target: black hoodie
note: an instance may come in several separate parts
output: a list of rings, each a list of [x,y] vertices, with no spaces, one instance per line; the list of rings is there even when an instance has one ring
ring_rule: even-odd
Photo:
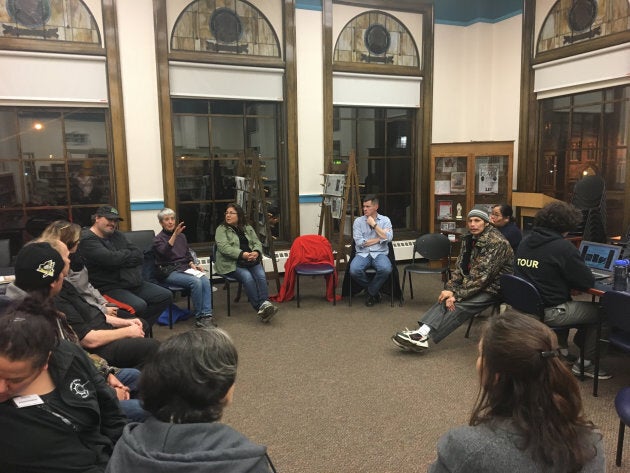
[[[108,473],[153,473],[165,471],[173,473],[270,473],[270,469],[266,457],[266,447],[252,443],[242,435],[228,426],[219,422],[207,423],[177,424],[162,422],[152,417],[144,423],[127,425],[122,436],[118,442],[106,471]]]
[[[570,289],[586,290],[594,286],[594,278],[590,270],[584,262],[577,248],[559,233],[553,230],[541,227],[534,227],[528,236],[522,241],[517,250],[515,262],[515,274],[529,280],[535,285],[542,297],[545,307],[553,307],[571,300]]]

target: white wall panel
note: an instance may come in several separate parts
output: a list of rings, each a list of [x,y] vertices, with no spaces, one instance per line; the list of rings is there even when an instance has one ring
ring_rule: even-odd
[[[56,105],[83,105],[106,106],[108,99],[105,57],[9,51],[0,51],[0,70],[5,72],[0,80],[0,104],[35,105],[41,104]]]
[[[333,104],[339,105],[420,108],[421,77],[404,77],[334,72],[333,77]]]
[[[630,44],[623,44],[617,46],[587,53],[556,61],[552,61],[534,66],[535,74],[535,80],[534,89],[539,99],[550,97],[570,94],[630,83]]]
[[[284,73],[283,69],[230,66],[177,62],[171,62],[169,67],[171,96],[178,97],[186,97],[221,98],[247,100],[260,100],[283,101],[283,90],[282,86]]]

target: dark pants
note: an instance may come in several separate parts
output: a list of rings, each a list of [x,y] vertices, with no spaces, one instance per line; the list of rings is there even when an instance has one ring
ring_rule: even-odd
[[[103,358],[111,365],[121,368],[136,368],[140,369],[145,362],[154,356],[161,342],[152,338],[125,338],[113,341],[108,344],[89,350]]]
[[[162,312],[169,307],[172,302],[172,295],[171,291],[158,285],[144,281],[141,286],[131,289],[112,289],[105,292],[105,294],[134,308],[135,312],[135,316],[144,319],[151,326],[156,322]]]
[[[431,329],[429,336],[435,343],[439,342],[472,317],[481,312],[485,309],[501,302],[500,297],[484,292],[480,292],[469,298],[460,302],[455,302],[455,310],[451,311],[446,308],[444,303],[436,303],[424,314],[418,323],[429,325]]]

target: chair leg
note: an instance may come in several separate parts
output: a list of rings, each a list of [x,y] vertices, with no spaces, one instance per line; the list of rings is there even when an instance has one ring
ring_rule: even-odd
[[[622,455],[623,449],[624,437],[625,425],[623,421],[620,421],[618,435],[617,447],[616,456],[616,466],[621,466]]]
[[[598,397],[599,372],[600,356],[600,350],[601,328],[601,315],[597,325],[597,330],[595,352],[595,359],[591,361],[594,363],[594,371],[593,392],[593,396]]]
[[[227,293],[227,316],[230,317],[231,315],[231,293],[230,288],[231,284],[228,282],[226,282],[225,285],[226,285]]]
[[[411,273],[408,273],[409,281],[410,294],[410,298],[413,299],[413,289],[412,282]]]
[[[348,285],[349,289],[349,305],[351,308],[352,304],[352,298],[353,294],[352,287],[352,279],[348,271],[349,283]]]
[[[296,273],[296,279],[297,299],[297,306],[299,309],[300,305],[300,275]]]
[[[173,328],[173,316],[172,303],[169,307],[169,329],[172,330]]]
[[[475,319],[475,318],[474,314],[470,319],[468,326],[468,327],[465,334],[465,338],[469,338],[470,331]]]
[[[333,283],[333,305],[336,306],[336,286],[337,284],[336,271],[333,271],[332,275]],[[326,279],[325,277],[325,281],[326,283]]]
[[[391,280],[390,287],[390,303],[391,307],[394,307],[394,277],[393,270],[392,273],[390,275],[390,282]]]
[[[404,271],[403,276],[403,281],[401,289],[401,294],[404,299],[405,282],[406,284],[407,271]]]

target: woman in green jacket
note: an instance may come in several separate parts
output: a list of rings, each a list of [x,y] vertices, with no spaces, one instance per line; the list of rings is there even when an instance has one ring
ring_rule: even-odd
[[[279,309],[270,302],[265,271],[262,265],[262,245],[252,226],[247,224],[243,210],[238,204],[230,203],[226,209],[224,223],[218,226],[215,235],[215,242],[217,247],[215,266],[217,272],[234,278],[241,282],[252,306],[262,322],[269,322]]]

